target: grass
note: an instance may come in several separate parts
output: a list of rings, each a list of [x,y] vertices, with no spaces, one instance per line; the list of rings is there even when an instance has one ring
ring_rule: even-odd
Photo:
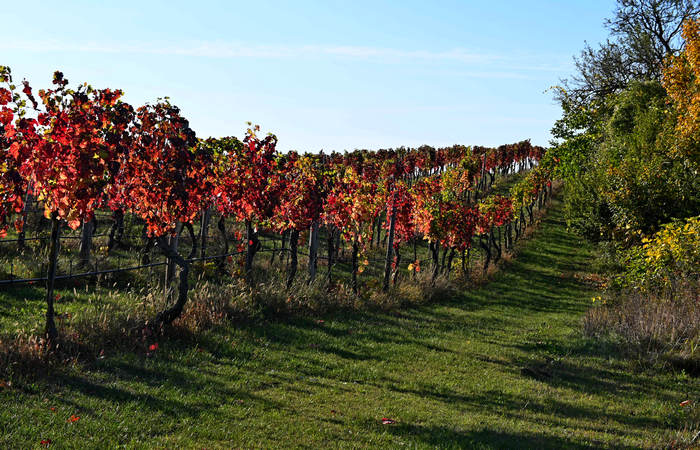
[[[520,253],[486,285],[463,292],[450,300],[393,312],[346,312],[314,317],[294,317],[284,320],[251,322],[219,327],[193,336],[181,335],[159,342],[159,349],[151,354],[105,350],[104,358],[62,369],[33,381],[18,377],[0,391],[0,448],[37,448],[43,439],[52,439],[51,448],[229,448],[234,447],[525,448],[652,447],[669,445],[673,440],[693,438],[692,415],[696,414],[700,381],[683,373],[641,371],[617,357],[614,346],[582,337],[581,320],[596,290],[588,271],[595,255],[587,244],[565,230],[560,207],[556,204]],[[13,291],[0,294],[3,328],[26,319],[38,305],[22,303],[22,298],[33,293]],[[80,295],[81,302],[92,302],[91,294]],[[382,425],[383,417],[394,419],[394,424]],[[682,408],[679,403],[689,398],[692,404]],[[81,419],[68,422],[72,414]]]

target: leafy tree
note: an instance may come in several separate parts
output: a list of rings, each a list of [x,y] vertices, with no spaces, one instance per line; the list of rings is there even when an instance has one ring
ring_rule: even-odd
[[[697,30],[683,32],[691,51],[685,50],[681,33],[683,21],[697,16],[700,12],[697,2],[686,0],[619,0],[614,16],[606,22],[613,38],[596,51],[587,46],[576,61],[577,73],[556,89],[555,98],[561,103],[563,114],[552,129],[554,148],[549,152],[559,163],[556,169],[557,175],[566,180],[565,206],[569,224],[590,238],[617,241],[628,245],[639,241],[640,235],[651,233],[671,218],[692,216],[698,205],[697,167],[671,149],[679,147],[679,138],[684,139],[683,152],[686,157],[693,152],[697,131],[690,126],[697,118],[697,111],[692,110],[695,86],[692,65],[693,45],[688,35],[697,34]],[[677,104],[670,107],[665,87],[675,86],[677,91],[671,99]],[[677,123],[674,108],[686,112],[685,119]]]
[[[700,19],[687,20],[683,29],[683,36],[685,40],[685,47],[679,55],[670,57],[662,80],[670,98],[673,100],[677,116],[677,122],[675,128],[677,139],[672,149],[674,154],[687,156],[693,159],[695,163],[700,163],[700,23]]]
[[[13,140],[10,149],[14,156],[21,155],[20,173],[32,186],[32,193],[44,204],[45,214],[52,222],[49,257],[47,293],[46,336],[49,345],[53,345],[58,335],[54,320],[53,293],[58,251],[60,221],[66,221],[71,228],[75,229],[83,222],[92,220],[95,210],[104,204],[121,166],[124,148],[122,141],[131,120],[131,106],[120,101],[122,91],[106,89],[97,90],[86,84],[79,85],[76,89],[68,89],[68,82],[61,72],[55,72],[53,80],[54,88],[40,91],[41,109],[35,100],[29,84],[25,81],[23,92],[36,111],[36,119],[23,117],[22,110],[17,126],[8,137]],[[19,106],[24,106],[27,101],[22,101]]]
[[[700,7],[696,0],[619,0],[613,18],[606,20],[605,24],[611,33],[610,38],[596,49],[587,44],[579,57],[574,58],[576,71],[570,80],[562,80],[566,94],[557,91],[557,97],[560,102],[573,102],[579,105],[588,105],[609,95],[621,91],[633,80],[657,80],[661,78],[663,65],[667,57],[678,53],[682,45],[680,33],[684,20],[695,17],[700,13]]]
[[[24,200],[28,187],[27,179],[21,175],[21,166],[26,159],[29,146],[25,144],[27,140],[33,141],[35,136],[35,121],[24,117],[24,103],[12,82],[11,72],[8,67],[0,66],[0,83],[4,83],[8,87],[0,87],[0,237],[5,237],[12,215],[21,212],[24,206]],[[15,225],[19,231],[23,225],[20,219]]]

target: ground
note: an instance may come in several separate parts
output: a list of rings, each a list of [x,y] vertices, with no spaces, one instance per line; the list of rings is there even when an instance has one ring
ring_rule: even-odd
[[[164,448],[297,447],[527,448],[650,447],[669,444],[683,424],[688,410],[678,404],[700,390],[700,380],[678,372],[654,372],[636,368],[617,354],[614,347],[582,337],[580,320],[597,291],[587,280],[595,254],[589,245],[566,230],[559,205],[555,204],[532,238],[523,245],[519,254],[486,284],[466,291],[450,300],[389,313],[369,312],[236,324],[188,337],[162,341],[153,355],[105,352],[104,358],[31,382],[18,381],[0,391],[0,448],[38,448],[43,440],[51,439],[51,448],[159,447]],[[395,422],[382,424],[383,417]]]

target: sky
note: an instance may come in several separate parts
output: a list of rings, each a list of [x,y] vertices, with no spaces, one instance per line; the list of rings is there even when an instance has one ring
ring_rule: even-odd
[[[36,90],[50,85],[53,72],[60,69],[72,84],[87,82],[97,88],[119,88],[125,92],[125,100],[135,106],[166,96],[182,110],[199,137],[243,136],[248,120],[277,135],[280,150],[316,151],[389,148],[424,145],[440,146],[456,144],[495,146],[530,138],[536,145],[548,145],[551,128],[561,112],[548,89],[573,72],[573,58],[587,42],[594,45],[608,36],[602,22],[614,11],[614,0],[366,1],[161,1],[26,1],[5,3],[0,10],[0,65],[10,66],[16,81],[26,78]]]

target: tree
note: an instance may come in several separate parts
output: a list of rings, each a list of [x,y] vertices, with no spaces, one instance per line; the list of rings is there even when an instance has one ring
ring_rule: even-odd
[[[326,194],[323,188],[321,165],[321,158],[317,155],[300,155],[295,152],[291,152],[286,155],[280,178],[283,185],[281,193],[270,222],[273,228],[282,233],[290,231],[290,265],[287,280],[287,288],[291,287],[297,272],[298,258],[298,239],[301,232],[310,228],[312,224],[319,222]]]
[[[156,244],[163,254],[179,266],[177,299],[172,306],[158,313],[150,325],[155,329],[168,324],[180,316],[187,301],[189,264],[168,242],[167,237],[175,235],[179,224],[192,224],[208,201],[214,188],[213,177],[213,155],[210,148],[198,145],[195,133],[189,126],[189,122],[180,114],[180,110],[166,99],[152,105],[148,104],[137,109],[135,122],[132,127],[133,149],[126,158],[125,171],[122,175],[122,186],[126,208],[146,221],[148,235],[155,238]]]
[[[573,102],[578,106],[588,106],[603,99],[610,94],[622,91],[631,80],[657,80],[661,78],[663,64],[667,57],[678,53],[681,48],[680,32],[683,21],[696,16],[700,13],[700,7],[696,0],[619,0],[613,18],[606,20],[605,24],[611,33],[611,38],[596,49],[587,44],[579,57],[574,58],[576,72],[570,80],[562,80],[563,90],[555,92],[555,97],[560,103]]]
[[[21,168],[27,157],[27,152],[31,147],[26,143],[35,139],[35,129],[36,121],[24,117],[24,103],[12,82],[10,67],[0,66],[0,83],[6,84],[7,88],[0,86],[0,237],[4,237],[10,224],[9,223],[13,214],[22,212],[24,205],[24,200],[28,187],[27,179],[21,175]],[[19,232],[23,224],[21,219],[14,223]]]
[[[67,81],[61,72],[55,72],[53,80],[54,88],[38,91],[42,102],[40,109],[33,96],[29,84],[25,81],[23,92],[37,111],[37,120],[20,118],[19,127],[23,132],[12,137],[22,136],[10,146],[23,156],[20,172],[32,184],[32,192],[44,204],[45,216],[52,221],[47,290],[46,336],[49,346],[53,344],[58,335],[54,320],[53,295],[59,240],[60,221],[65,221],[74,229],[93,218],[95,209],[102,206],[120,168],[124,146],[120,144],[131,120],[131,106],[120,101],[122,91],[106,89],[97,90],[86,84],[70,90]]]
[[[694,159],[695,163],[700,163],[700,153],[698,149],[700,142],[700,19],[690,19],[685,22],[683,29],[683,37],[685,41],[685,47],[679,55],[670,57],[665,68],[662,83],[674,103],[677,121],[675,128],[676,134],[676,140],[673,150],[673,154],[688,156]]]
[[[251,280],[254,256],[260,248],[258,233],[258,227],[271,217],[281,190],[281,183],[276,179],[278,162],[275,149],[277,141],[276,135],[270,134],[261,139],[256,134],[261,129],[257,125],[248,129],[241,145],[235,143],[227,146],[218,177],[216,195],[218,199],[218,210],[224,214],[231,214],[239,221],[245,223],[247,247],[245,267],[246,277]]]

